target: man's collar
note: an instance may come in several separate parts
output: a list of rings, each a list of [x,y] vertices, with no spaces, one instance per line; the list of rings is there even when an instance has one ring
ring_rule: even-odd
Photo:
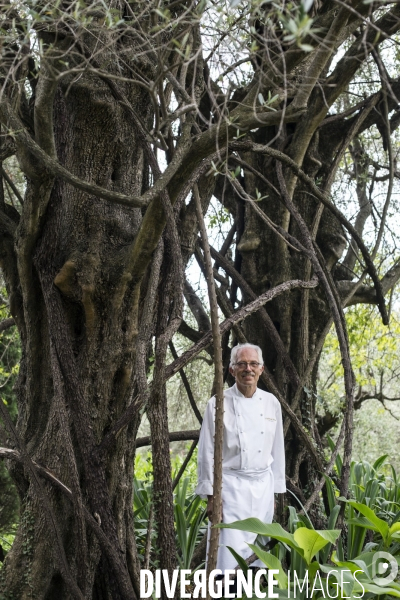
[[[255,397],[255,396],[258,392],[259,391],[257,387],[252,397],[250,398],[248,398],[242,394],[238,388],[236,382],[232,387],[233,394],[241,398],[243,398],[250,399]]]

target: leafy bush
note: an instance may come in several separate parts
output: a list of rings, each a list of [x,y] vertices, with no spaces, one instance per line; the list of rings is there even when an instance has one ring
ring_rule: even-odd
[[[189,569],[195,548],[202,538],[206,529],[205,519],[206,515],[205,503],[193,492],[190,478],[186,477],[179,482],[174,495],[174,511],[179,567],[183,569]],[[142,481],[135,479],[134,484],[134,515],[136,542],[140,559],[145,561],[146,546],[150,534],[151,547],[155,547],[156,537],[152,515],[152,483],[149,479]],[[149,568],[158,568],[151,552]],[[149,535],[149,525],[151,530]]]
[[[298,515],[293,507],[289,507],[288,532],[278,524],[265,524],[257,519],[248,519],[219,527],[250,531],[279,542],[269,552],[255,544],[250,546],[268,569],[276,569],[279,573],[277,577],[280,598],[296,597],[300,599],[311,597],[315,598],[336,597],[339,590],[341,597],[355,598],[400,597],[400,585],[394,581],[385,583],[376,566],[378,552],[389,553],[395,562],[400,563],[400,487],[394,467],[385,464],[386,456],[382,456],[372,465],[366,462],[351,463],[350,492],[353,497],[349,499],[339,498],[338,491],[330,478],[326,477],[327,491],[330,512],[327,529],[316,531],[307,515]],[[342,531],[335,529],[341,507],[341,501],[345,503],[344,527]],[[231,549],[243,570],[247,569],[246,563]],[[339,456],[336,465],[337,475],[341,475],[341,460]],[[296,590],[294,572],[297,579]]]
[[[221,524],[220,527],[249,531],[278,541],[279,545],[275,547],[274,552],[268,552],[255,545],[249,545],[269,570],[273,569],[279,571],[275,577],[278,583],[280,598],[296,597],[302,600],[309,597],[316,598],[337,597],[340,590],[340,597],[355,598],[369,598],[380,596],[400,597],[400,585],[394,582],[387,585],[376,583],[374,568],[374,559],[375,551],[366,552],[350,560],[340,560],[333,548],[341,532],[333,529],[315,531],[308,520],[292,519],[293,533],[285,531],[278,523],[265,524],[257,519],[251,518],[227,525]],[[247,569],[246,563],[240,561],[242,569]],[[283,560],[276,555],[282,554],[281,549],[283,549]],[[283,561],[288,566],[285,571]],[[237,554],[233,553],[237,559]]]

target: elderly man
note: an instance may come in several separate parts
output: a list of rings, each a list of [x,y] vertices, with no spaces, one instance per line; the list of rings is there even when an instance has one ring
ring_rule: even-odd
[[[224,434],[223,451],[222,518],[224,523],[255,517],[266,523],[272,522],[274,511],[274,493],[282,493],[286,492],[284,444],[281,409],[279,402],[273,395],[257,388],[257,382],[264,368],[261,348],[251,344],[239,344],[231,351],[230,372],[235,378],[235,385],[224,392]],[[208,500],[207,513],[211,517],[213,501],[213,476],[215,396],[208,403],[205,413],[200,435],[198,457],[198,483],[195,493]],[[247,558],[252,552],[247,543],[254,543],[256,536],[251,533],[227,529],[220,529],[220,546],[218,554],[217,569],[225,570],[234,568],[237,562],[226,546],[230,546],[242,557]],[[261,566],[261,562],[257,561],[252,566]]]

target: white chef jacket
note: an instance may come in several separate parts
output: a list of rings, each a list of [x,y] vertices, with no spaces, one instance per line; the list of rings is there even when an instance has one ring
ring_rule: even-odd
[[[271,394],[257,389],[252,398],[246,398],[237,388],[236,384],[224,392],[224,432],[223,455],[222,505],[224,523],[255,517],[266,523],[272,522],[274,510],[274,493],[282,493],[286,492],[284,442],[281,408],[278,400]],[[204,498],[213,493],[213,470],[215,419],[215,396],[208,403],[205,413],[200,435],[198,457],[198,482],[196,493]],[[217,569],[226,570],[236,567],[236,561],[227,546],[234,548],[244,559],[253,553],[247,544],[255,542],[256,534],[236,530],[220,529],[220,544],[217,561]],[[264,567],[260,561],[256,561],[253,566]],[[208,532],[207,555],[210,536],[210,522]]]
[[[255,477],[259,478],[262,473],[271,468],[274,479],[274,493],[282,493],[286,492],[284,440],[280,402],[271,394],[257,388],[252,398],[246,398],[235,385],[224,391],[224,416],[223,471],[233,471],[234,475],[248,478]],[[214,437],[215,433],[215,396],[207,404],[199,439],[198,462],[198,484],[195,492],[203,498],[213,494]]]

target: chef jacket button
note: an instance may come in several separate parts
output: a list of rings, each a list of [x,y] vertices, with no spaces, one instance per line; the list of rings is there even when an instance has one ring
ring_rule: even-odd
[[[261,452],[260,448],[258,451],[259,452]]]
[[[261,431],[261,434],[265,433],[263,432],[265,431]]]
[[[263,416],[263,413],[260,413],[260,416]]]

